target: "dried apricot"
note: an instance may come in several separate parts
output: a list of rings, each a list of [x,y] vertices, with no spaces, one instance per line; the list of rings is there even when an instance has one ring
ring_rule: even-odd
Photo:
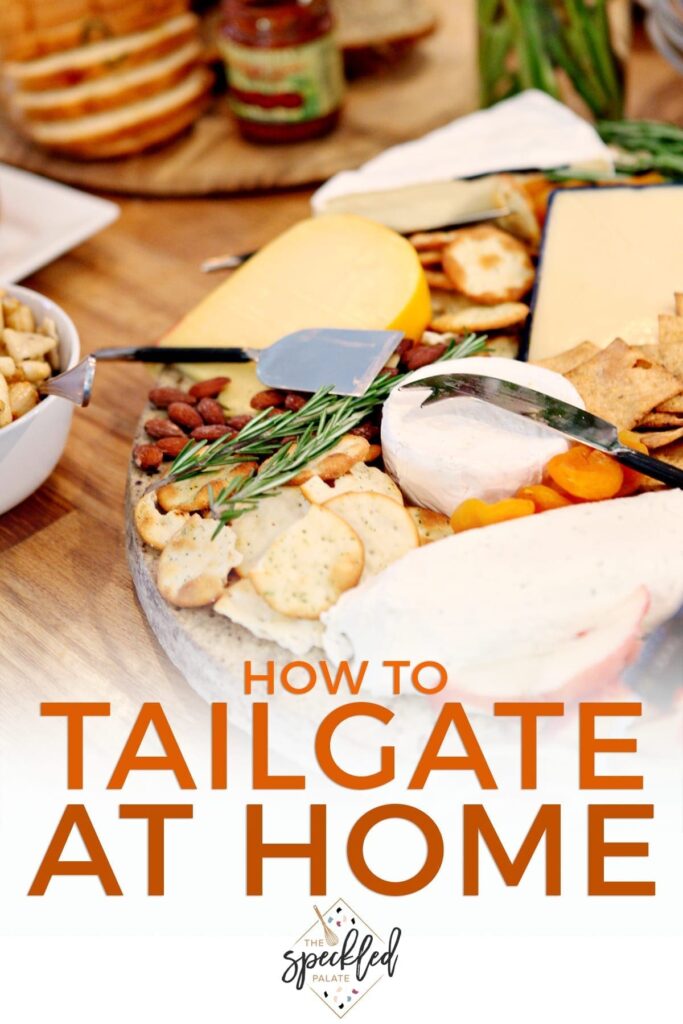
[[[524,487],[519,490],[516,495],[517,498],[531,500],[534,504],[536,512],[541,512],[568,506],[572,504],[569,498],[552,487],[545,484],[536,484]]]
[[[640,435],[633,431],[627,430],[623,430],[619,432],[618,437],[621,444],[634,450],[645,454],[649,454],[649,450],[647,446]]]
[[[648,479],[639,472],[629,467],[622,466],[623,480],[618,496],[623,497],[629,496],[633,494],[644,486],[644,482]],[[621,444],[644,454],[649,454],[649,450],[638,434],[632,431],[625,430],[619,432],[619,440]]]
[[[587,501],[605,500],[617,496],[623,484],[623,472],[621,466],[613,459],[604,453],[582,445],[576,445],[567,451],[552,458],[546,468],[547,474],[555,484],[570,496]]]
[[[535,508],[533,501],[519,498],[506,498],[490,505],[479,499],[468,499],[459,505],[451,516],[450,523],[452,529],[456,533],[534,514]]]

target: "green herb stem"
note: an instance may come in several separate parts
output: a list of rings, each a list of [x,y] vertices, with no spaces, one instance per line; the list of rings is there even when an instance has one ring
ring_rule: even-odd
[[[261,436],[243,446],[239,437],[257,421],[253,419],[234,440],[221,446],[216,441],[208,455],[211,471],[247,460],[259,448],[259,455],[267,454],[268,460],[257,472],[237,475],[215,497],[209,487],[211,510],[219,529],[245,513],[263,498],[277,492],[279,488],[295,477],[312,461],[328,453],[342,437],[380,405],[394,388],[404,381],[408,373],[391,377],[386,375],[378,377],[363,396],[342,398],[330,395],[329,388],[316,392],[302,410],[315,402],[316,416],[304,423],[284,414],[266,420]],[[453,340],[440,359],[469,357],[486,349],[486,336],[471,334],[458,343]],[[196,466],[206,466],[207,453],[193,456],[194,470],[184,469],[182,479],[208,470]],[[292,422],[300,430],[294,440],[292,433]],[[278,429],[277,422],[281,418],[284,422]]]

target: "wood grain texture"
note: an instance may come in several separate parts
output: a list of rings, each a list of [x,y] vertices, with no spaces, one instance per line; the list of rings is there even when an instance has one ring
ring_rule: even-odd
[[[204,715],[201,702],[183,682],[151,634],[135,598],[126,563],[124,535],[124,496],[131,444],[150,381],[144,367],[111,364],[99,367],[93,403],[87,411],[77,411],[66,452],[55,472],[39,492],[0,519],[0,704],[2,728],[15,727],[20,706],[34,718],[39,700],[58,693],[133,704],[159,698],[179,715],[199,719]],[[101,345],[150,342],[171,326],[178,317],[217,283],[198,272],[199,260],[216,252],[253,250],[308,213],[308,193],[207,200],[126,200],[119,222],[25,282],[63,305],[79,327],[85,352]],[[631,63],[630,108],[633,113],[681,117],[680,79],[641,42]]]
[[[474,107],[477,97],[474,5],[468,0],[430,0],[439,15],[439,29],[398,62],[386,65],[379,74],[359,78],[349,85],[339,129],[322,139],[293,145],[257,146],[243,140],[230,116],[225,98],[220,98],[188,134],[158,151],[123,161],[80,162],[47,154],[22,138],[6,123],[0,122],[0,160],[82,187],[140,195],[171,196],[204,195],[297,186],[322,181],[340,170],[356,167],[390,145],[420,136]]]

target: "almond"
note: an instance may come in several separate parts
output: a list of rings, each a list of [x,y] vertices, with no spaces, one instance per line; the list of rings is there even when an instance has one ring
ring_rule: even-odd
[[[419,343],[414,345],[410,351],[404,356],[404,362],[408,370],[413,371],[423,366],[433,363],[443,355],[447,347],[445,343],[429,344],[423,344]]]
[[[289,392],[285,398],[284,404],[285,408],[291,411],[299,411],[306,404],[307,398],[294,392]]]
[[[208,424],[201,425],[191,431],[191,436],[193,440],[204,440],[211,441],[229,435],[234,436],[234,432],[227,424]]]
[[[193,405],[198,401],[193,395],[189,394],[178,388],[170,387],[155,387],[149,391],[149,400],[156,408],[167,408],[171,403],[178,402],[184,402]]]
[[[172,402],[168,407],[167,411],[170,420],[179,425],[190,430],[192,430],[202,425],[203,421],[201,416],[198,411],[186,402]]]
[[[207,397],[215,398],[230,382],[230,378],[226,377],[216,377],[205,381],[199,382],[191,386],[189,390],[189,394],[198,400]]]
[[[369,421],[365,421],[350,429],[349,433],[364,437],[369,443],[379,437],[380,429],[378,425]]]
[[[230,428],[236,431],[239,431],[250,422],[253,416],[246,414],[242,414],[227,418],[226,423]]]
[[[223,425],[225,422],[225,417],[223,409],[219,402],[212,398],[208,397],[204,397],[199,402],[197,406],[197,411],[204,421],[205,424],[219,424]]]
[[[151,444],[140,444],[135,447],[133,455],[135,463],[141,470],[148,471],[155,470],[160,466],[163,459],[163,453],[157,445]]]
[[[185,437],[184,431],[175,423],[168,419],[157,418],[153,418],[145,422],[145,430],[148,435],[156,440],[168,437]]]
[[[266,389],[259,392],[253,396],[250,403],[251,407],[257,410],[280,407],[285,404],[285,395],[280,391],[276,389]]]
[[[184,436],[174,436],[172,437],[165,437],[158,440],[157,446],[166,458],[176,458],[188,443],[188,439]]]

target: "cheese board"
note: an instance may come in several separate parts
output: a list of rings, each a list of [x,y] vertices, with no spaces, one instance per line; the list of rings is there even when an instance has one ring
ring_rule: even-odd
[[[499,698],[575,697],[613,687],[636,656],[640,640],[676,613],[683,601],[683,492],[624,465],[597,446],[471,396],[424,406],[424,394],[405,385],[455,373],[512,382],[608,421],[622,448],[653,456],[667,467],[683,468],[683,292],[660,293],[655,329],[638,338],[635,325],[627,342],[607,332],[577,343],[567,322],[565,339],[533,353],[534,362],[515,360],[528,318],[530,295],[551,304],[558,274],[544,275],[542,253],[552,251],[561,220],[547,215],[549,197],[561,187],[558,205],[584,193],[580,180],[557,183],[542,174],[492,175],[491,193],[511,211],[496,225],[415,234],[408,239],[353,214],[336,214],[303,222],[279,237],[226,280],[161,341],[166,347],[242,343],[265,348],[285,331],[321,324],[397,330],[403,340],[363,396],[334,396],[334,366],[330,364],[330,386],[314,393],[262,387],[250,366],[190,363],[168,370],[152,389],[136,440],[129,481],[127,550],[139,599],[164,647],[195,688],[209,700],[242,691],[245,659],[257,674],[280,673],[291,663],[326,663],[365,672],[365,692],[391,702],[393,691],[382,662],[438,663],[450,680],[446,694],[487,710]],[[634,210],[667,193],[648,179],[627,189],[592,188],[606,209],[622,194]],[[293,730],[303,709],[334,698],[308,693],[289,720]],[[616,332],[624,326],[620,302],[611,300]],[[235,713],[249,715],[248,701]]]

